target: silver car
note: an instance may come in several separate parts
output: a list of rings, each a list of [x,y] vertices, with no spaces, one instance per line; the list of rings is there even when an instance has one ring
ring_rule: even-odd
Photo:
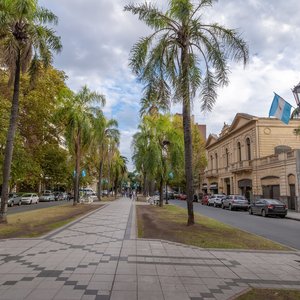
[[[18,193],[10,193],[9,196],[8,202],[8,206],[12,206],[11,207],[15,205],[19,205],[19,207],[22,203],[22,194]]]
[[[227,209],[231,210],[242,209],[246,211],[249,207],[249,203],[246,197],[242,195],[230,195],[223,199],[222,206],[223,209],[229,208]]]
[[[226,196],[222,194],[215,194],[213,195],[212,195],[209,201],[210,202],[212,202],[212,205],[215,207],[221,207],[222,205],[223,200],[227,197]]]
[[[40,196],[39,201],[42,202],[46,202],[55,201],[55,195],[51,192],[45,192]]]

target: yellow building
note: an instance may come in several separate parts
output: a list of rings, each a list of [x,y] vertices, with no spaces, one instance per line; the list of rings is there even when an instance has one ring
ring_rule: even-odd
[[[238,113],[235,117],[231,125],[225,124],[219,136],[212,134],[207,138],[206,147],[208,164],[202,184],[202,192],[207,193],[242,194],[251,200],[257,197],[280,199],[286,202],[290,209],[294,209],[300,212],[300,204],[297,200],[299,193],[299,187],[297,178],[300,178],[300,149],[300,137],[294,134],[294,130],[300,126],[300,120],[291,120],[287,126],[279,120],[268,118],[261,118],[246,114]]]

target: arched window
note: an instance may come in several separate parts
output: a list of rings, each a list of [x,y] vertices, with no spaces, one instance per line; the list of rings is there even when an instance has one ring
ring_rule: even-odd
[[[249,138],[247,138],[246,141],[246,148],[247,154],[246,152],[247,156],[247,160],[251,160],[251,143]]]
[[[226,155],[226,167],[230,166],[229,165],[229,152],[227,147],[225,151]]]
[[[218,155],[219,154],[215,153],[215,165],[217,171],[218,169]]]
[[[238,157],[237,158],[239,162],[242,160],[241,157],[241,146],[240,142],[238,142],[237,146],[238,154],[237,152]]]

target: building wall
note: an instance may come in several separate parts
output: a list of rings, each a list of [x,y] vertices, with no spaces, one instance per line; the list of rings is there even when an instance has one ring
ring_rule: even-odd
[[[295,178],[295,185],[296,195],[299,199],[299,193],[297,173],[300,174],[296,169],[296,151],[275,155],[275,147],[282,145],[286,145],[293,149],[300,149],[300,138],[295,136],[293,132],[300,124],[299,120],[291,121],[289,125],[285,125],[280,120],[265,118],[259,118],[247,115],[245,117],[237,115],[234,122],[231,126],[225,125],[219,137],[212,139],[208,138],[207,151],[208,167],[207,167],[202,185],[207,185],[207,192],[212,192],[238,194],[245,193],[252,199],[263,195],[263,189],[271,189],[275,196],[279,184],[280,192],[279,198],[287,203],[290,196],[290,189],[289,178]],[[250,160],[248,153],[247,139],[250,139]],[[217,182],[218,189],[210,190],[210,186],[214,186]],[[300,210],[300,203],[296,203],[296,209]],[[226,148],[228,152],[228,165],[227,160]],[[237,144],[240,143],[240,151]]]

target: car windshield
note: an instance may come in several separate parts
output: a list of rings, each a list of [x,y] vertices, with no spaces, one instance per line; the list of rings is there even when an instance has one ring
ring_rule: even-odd
[[[31,194],[27,193],[22,196],[24,197],[31,197]]]
[[[236,196],[236,199],[239,200],[245,200],[247,199],[243,196]]]

